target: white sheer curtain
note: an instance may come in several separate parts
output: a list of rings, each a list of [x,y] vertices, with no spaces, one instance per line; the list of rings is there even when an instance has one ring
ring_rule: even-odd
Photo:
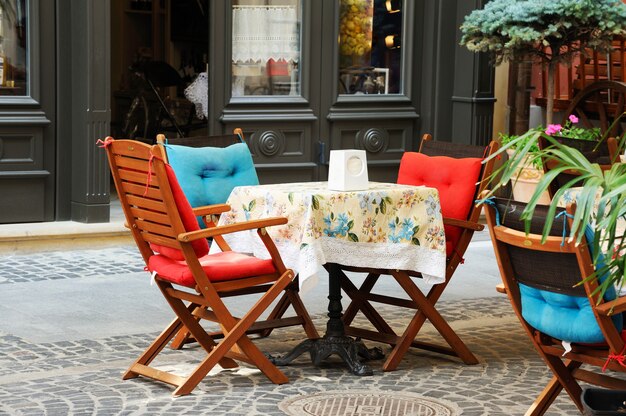
[[[250,6],[234,5],[232,9],[233,25],[233,42],[232,59],[234,63],[255,62],[265,62],[271,59],[298,62],[300,53],[298,19],[296,7],[292,6]]]
[[[208,76],[206,72],[201,72],[196,78],[184,91],[185,97],[191,102],[195,104],[196,114],[199,119],[203,119],[208,118]]]

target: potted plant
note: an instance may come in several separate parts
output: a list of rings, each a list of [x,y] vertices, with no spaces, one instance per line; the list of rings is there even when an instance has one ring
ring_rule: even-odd
[[[563,144],[545,130],[534,129],[521,136],[514,138],[491,157],[495,157],[513,147],[516,149],[511,156],[493,175],[490,196],[514,178],[519,168],[529,160],[535,162],[544,158],[550,158],[559,162],[558,168],[551,170],[540,179],[522,215],[523,219],[529,223],[543,193],[558,174],[567,171],[575,171],[579,174],[572,180],[561,186],[552,199],[543,233],[546,238],[553,222],[557,208],[563,197],[575,187],[579,188],[576,199],[577,209],[570,232],[572,236],[577,235],[580,240],[584,234],[580,230],[587,225],[593,225],[594,238],[591,242],[596,273],[587,277],[593,279],[606,273],[607,278],[599,284],[599,296],[603,296],[609,286],[626,287],[626,235],[618,232],[618,223],[626,221],[626,164],[616,163],[604,172],[597,163],[592,163],[577,150]],[[533,145],[540,136],[544,137],[550,145],[543,149],[533,149]],[[618,140],[618,150],[623,153],[626,143],[626,134]],[[620,122],[619,118],[614,123]]]
[[[512,188],[514,200],[522,202],[528,202],[543,174],[543,167],[541,157],[537,157],[539,150],[537,139],[542,133],[549,136],[599,142],[603,140],[599,127],[589,129],[578,126],[579,119],[571,113],[564,125],[556,124],[550,124],[546,129],[541,126],[530,129],[527,134],[523,134],[523,139],[518,140],[519,135],[499,134],[500,140],[507,153],[509,159],[514,158],[517,150],[528,144],[527,154],[520,163],[512,179]],[[550,203],[550,195],[546,190],[541,196],[537,203],[546,205]]]
[[[527,202],[529,201],[540,179],[543,175],[543,167],[540,159],[530,157],[540,150],[537,144],[536,137],[532,135],[525,135],[524,140],[517,140],[519,136],[500,133],[499,137],[502,145],[507,147],[507,153],[509,158],[513,158],[518,146],[523,147],[530,141],[529,154],[518,166],[514,175],[511,180],[513,197],[516,201]],[[545,204],[549,203],[550,199],[549,195],[546,191],[539,202]]]
[[[620,0],[516,0],[490,0],[483,9],[475,10],[466,17],[461,27],[462,35],[461,44],[466,46],[470,51],[490,53],[494,57],[496,64],[509,60],[521,61],[527,58],[533,58],[548,64],[548,83],[546,118],[548,126],[553,123],[555,73],[559,63],[571,63],[573,57],[589,48],[606,53],[611,50],[613,37],[626,35],[626,6]]]

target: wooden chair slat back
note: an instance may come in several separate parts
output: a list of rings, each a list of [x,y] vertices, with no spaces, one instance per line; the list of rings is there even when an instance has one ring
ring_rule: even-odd
[[[146,261],[154,253],[148,243],[153,243],[180,250],[182,246],[175,236],[185,231],[172,194],[166,174],[162,151],[158,146],[152,146],[137,141],[127,140],[114,140],[106,146],[112,174],[117,191],[127,223],[143,256]],[[149,173],[151,178],[148,184]]]

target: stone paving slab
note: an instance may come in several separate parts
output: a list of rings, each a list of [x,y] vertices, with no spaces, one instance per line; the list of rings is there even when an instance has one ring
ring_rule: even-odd
[[[121,374],[157,334],[153,333],[91,340],[34,344],[9,334],[0,335],[0,414],[14,415],[119,414],[205,414],[228,415],[284,415],[278,408],[280,401],[303,394],[353,389],[358,390],[408,392],[455,403],[465,416],[523,414],[534,398],[549,380],[550,374],[523,333],[504,297],[445,303],[441,309],[480,360],[479,365],[467,366],[453,359],[430,353],[411,351],[405,358],[397,371],[382,373],[379,362],[371,362],[376,374],[370,377],[353,377],[338,361],[316,369],[304,356],[283,369],[291,382],[282,386],[273,385],[257,370],[244,365],[238,372],[228,371],[215,372],[200,383],[192,395],[178,398],[171,397],[173,387],[142,378],[122,381]],[[159,362],[161,369],[172,369],[182,374],[205,355],[200,348],[189,346],[183,351],[166,350]],[[296,327],[273,332],[271,337],[255,341],[264,352],[285,353],[302,339],[302,331]],[[577,415],[576,409],[563,393],[547,415]],[[397,325],[408,319],[400,312],[389,307],[383,312]],[[426,327],[425,340],[438,340],[432,329]],[[325,318],[317,315],[316,324],[322,329]]]

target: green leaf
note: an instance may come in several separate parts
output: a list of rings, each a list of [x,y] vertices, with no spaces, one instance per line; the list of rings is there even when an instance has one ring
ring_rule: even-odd
[[[348,233],[348,237],[351,241],[356,242],[360,241],[359,240],[357,235],[353,233]]]
[[[384,199],[382,199],[380,203],[380,211],[382,214],[386,214],[386,203]]]
[[[293,192],[289,192],[288,195],[288,199],[291,204],[293,204],[293,196],[294,196]]]
[[[414,245],[420,246],[421,245],[418,239],[414,237],[414,238],[411,239],[411,243]]]
[[[256,205],[256,200],[252,200],[252,202],[251,200],[248,206],[248,211],[252,211]]]

